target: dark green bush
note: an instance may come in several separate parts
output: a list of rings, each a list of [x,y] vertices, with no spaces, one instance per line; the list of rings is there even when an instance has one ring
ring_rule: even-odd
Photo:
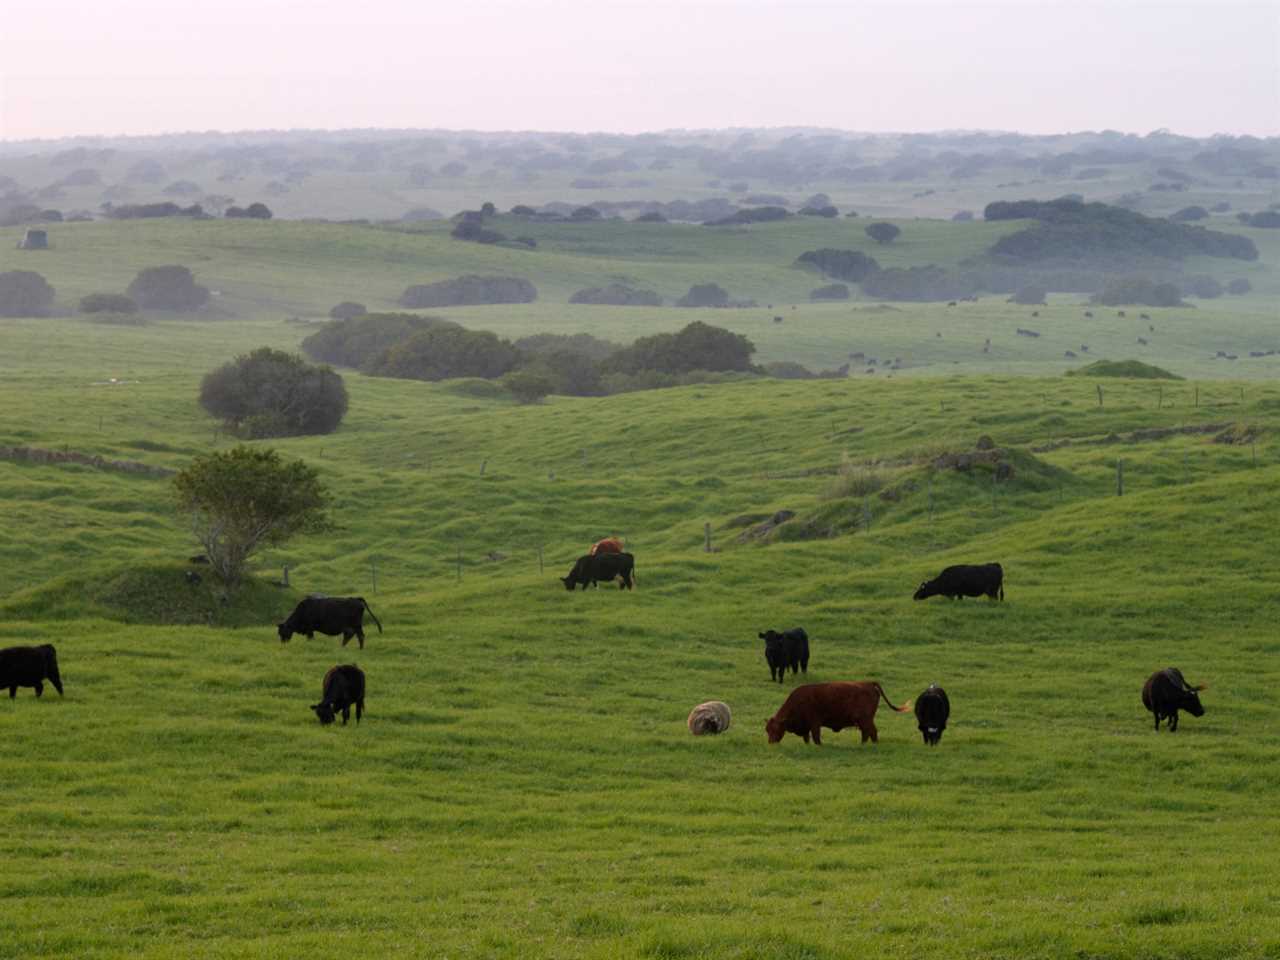
[[[327,366],[312,366],[300,356],[264,347],[239,357],[206,375],[201,384],[200,403],[211,415],[221,418],[231,430],[246,438],[255,438],[329,433],[338,426],[347,410],[348,398],[341,376]]]
[[[128,286],[127,294],[143,309],[164,309],[180,311],[191,311],[203,306],[209,299],[209,289],[195,283],[192,273],[187,267],[179,265],[168,265],[143,269]]]
[[[537,296],[536,288],[530,281],[520,278],[469,275],[435,283],[411,286],[406,289],[400,300],[401,305],[410,308],[424,308],[449,306],[506,303],[522,303],[533,302]]]
[[[18,270],[0,273],[0,316],[15,317],[34,317],[47,315],[53,306],[55,291],[40,274],[33,271]]]

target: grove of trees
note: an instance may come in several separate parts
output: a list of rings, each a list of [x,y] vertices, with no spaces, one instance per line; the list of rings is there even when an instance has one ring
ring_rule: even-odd
[[[196,284],[191,271],[186,267],[178,264],[146,268],[139,272],[127,289],[127,295],[143,309],[163,309],[179,311],[189,311],[197,309],[206,304],[210,295],[206,287]]]
[[[55,292],[42,275],[33,271],[17,270],[0,273],[0,316],[13,317],[35,317],[47,315],[51,310],[54,302]]]

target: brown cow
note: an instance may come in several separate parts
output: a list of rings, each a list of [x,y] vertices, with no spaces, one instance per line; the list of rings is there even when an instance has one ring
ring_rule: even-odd
[[[620,554],[625,551],[622,541],[615,536],[610,536],[596,542],[590,549],[588,555],[593,557],[602,554]]]
[[[879,742],[874,719],[880,698],[895,712],[904,713],[910,709],[910,700],[899,707],[891,704],[878,682],[832,682],[804,685],[793,690],[776,714],[765,723],[769,743],[778,743],[787,732],[801,736],[807,744],[811,737],[815,745],[821,745],[820,727],[826,727],[834,731],[856,726],[860,729],[863,743],[867,741]]]

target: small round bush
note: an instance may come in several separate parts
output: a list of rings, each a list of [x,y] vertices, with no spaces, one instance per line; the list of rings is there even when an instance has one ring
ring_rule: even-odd
[[[55,291],[40,274],[33,271],[18,270],[0,273],[0,316],[17,317],[32,317],[48,315],[54,302]]]
[[[200,404],[211,414],[224,420],[231,430],[247,438],[256,438],[330,433],[338,426],[347,410],[348,399],[342,377],[327,366],[312,366],[300,356],[266,348],[241,356],[206,375],[201,383]]]

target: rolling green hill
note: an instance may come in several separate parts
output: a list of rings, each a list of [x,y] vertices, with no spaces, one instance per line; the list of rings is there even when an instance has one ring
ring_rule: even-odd
[[[315,465],[335,495],[335,531],[262,554],[250,591],[224,601],[215,584],[184,581],[192,543],[173,514],[165,478],[93,467],[0,460],[0,644],[57,643],[67,696],[0,698],[7,796],[0,818],[0,957],[276,957],[317,953],[422,956],[829,958],[922,952],[956,957],[1265,958],[1280,951],[1280,915],[1268,881],[1279,849],[1271,826],[1280,759],[1276,624],[1280,399],[1276,382],[1106,380],[1067,378],[998,375],[725,384],[523,406],[463,382],[429,384],[347,375],[352,410],[337,433],[272,444]],[[200,375],[226,357],[264,343],[289,348],[307,331],[261,307],[245,276],[314,311],[351,292],[333,276],[349,243],[387,244],[380,284],[431,278],[428,253],[453,250],[442,238],[270,223],[252,245],[222,224],[136,228],[131,245],[79,225],[95,255],[45,263],[60,294],[118,284],[189,230],[213,228],[199,277],[223,293],[230,319],[114,327],[68,319],[0,321],[0,445],[75,451],[172,469],[228,442],[195,404]],[[796,624],[814,639],[808,681],[878,678],[898,704],[938,681],[951,694],[953,719],[937,750],[923,747],[911,717],[880,713],[880,744],[863,746],[846,730],[816,749],[790,737],[770,748],[761,729],[799,677],[770,684],[757,631]],[[361,651],[324,637],[279,644],[273,624],[305,592],[366,596],[386,628]],[[865,313],[885,340],[949,320],[943,343],[982,336],[983,323],[1025,324],[1026,309],[980,304]],[[591,540],[616,531],[637,556],[638,590],[567,593],[556,579]],[[1138,698],[1146,675],[1170,664],[1207,683],[1205,716],[1157,735]],[[990,560],[1005,565],[1007,601],[911,602],[913,587],[948,563]],[[326,667],[354,660],[369,675],[368,712],[359,726],[320,728],[310,712]],[[715,697],[732,705],[733,727],[719,738],[690,738],[683,722],[692,705]],[[1160,316],[1192,346],[1203,310]],[[522,316],[549,323],[574,308],[542,301]],[[783,328],[837,315],[802,306]],[[499,328],[497,309],[448,312]],[[760,526],[780,509],[796,515],[770,532]],[[1043,323],[1079,309],[1054,303]]]

